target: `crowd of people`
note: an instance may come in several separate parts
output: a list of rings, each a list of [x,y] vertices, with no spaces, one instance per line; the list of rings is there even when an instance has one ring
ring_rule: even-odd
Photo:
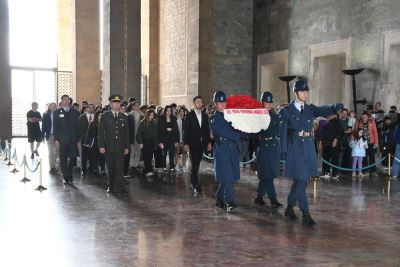
[[[296,101],[273,110],[273,96],[269,91],[262,94],[261,103],[270,112],[271,122],[268,129],[257,134],[247,134],[234,129],[224,118],[223,113],[227,98],[223,92],[214,93],[213,105],[203,105],[202,97],[196,96],[193,100],[193,107],[179,106],[173,103],[164,107],[152,105],[142,105],[132,97],[125,101],[120,95],[113,95],[109,98],[110,104],[103,107],[84,101],[80,104],[76,103],[67,95],[62,95],[60,103],[49,103],[43,116],[38,111],[38,103],[32,103],[32,109],[27,113],[28,137],[32,159],[39,156],[38,149],[42,140],[46,140],[49,158],[50,174],[58,174],[57,159],[66,185],[73,183],[73,168],[79,168],[81,176],[107,176],[107,191],[113,193],[122,193],[126,191],[123,180],[140,174],[150,177],[156,174],[183,172],[190,172],[192,189],[194,193],[202,192],[198,173],[203,154],[212,153],[214,157],[215,178],[219,185],[216,195],[216,206],[231,211],[236,208],[233,185],[240,177],[239,161],[249,160],[257,154],[255,165],[260,182],[254,202],[259,205],[267,205],[263,198],[266,193],[273,208],[279,208],[283,205],[278,202],[274,186],[273,179],[279,176],[281,159],[285,161],[284,175],[294,179],[289,196],[285,216],[291,219],[297,219],[293,209],[297,202],[303,214],[303,223],[307,225],[315,225],[308,211],[308,205],[305,193],[309,177],[321,175],[325,178],[338,178],[342,173],[350,172],[353,177],[362,176],[368,171],[371,176],[378,175],[375,164],[377,154],[385,158],[389,153],[400,159],[400,117],[394,105],[386,115],[378,101],[374,106],[368,106],[358,119],[354,111],[349,111],[340,104],[331,106],[318,107],[306,104],[308,93],[308,84],[302,81],[297,81],[293,90],[296,95]],[[322,174],[318,173],[317,164],[317,153],[323,158]],[[394,160],[393,172],[394,178],[400,174],[400,164]],[[387,167],[387,158],[382,164]]]
[[[210,152],[212,148],[211,137],[208,122],[209,115],[214,113],[213,105],[203,106],[201,97],[196,97],[193,101],[193,108],[190,112],[186,107],[173,104],[163,107],[152,105],[141,105],[132,97],[125,101],[119,95],[117,99],[110,99],[110,104],[104,107],[83,101],[75,104],[69,96],[63,95],[60,103],[47,103],[47,110],[43,115],[38,112],[38,103],[32,102],[32,108],[27,114],[28,141],[31,148],[31,158],[39,157],[38,149],[42,141],[46,141],[48,149],[50,174],[58,174],[56,163],[58,159],[65,183],[72,183],[72,169],[79,169],[82,177],[89,175],[106,175],[107,155],[100,150],[105,146],[104,141],[119,135],[118,129],[108,136],[101,135],[101,129],[106,130],[101,125],[101,118],[108,112],[112,111],[112,106],[117,102],[118,108],[113,112],[121,115],[120,128],[126,129],[128,133],[126,139],[128,152],[122,159],[123,177],[128,178],[141,173],[148,177],[156,174],[182,172],[187,173],[191,167],[192,184],[193,190],[197,192],[201,191],[198,180],[198,169],[204,153]],[[107,130],[111,129],[113,125],[108,125]]]
[[[323,162],[322,167],[322,178],[338,178],[340,174],[348,172],[354,177],[363,177],[367,173],[371,176],[378,176],[376,162],[381,158],[383,159],[381,168],[388,169],[388,155],[395,156],[396,146],[400,137],[397,129],[400,122],[400,115],[397,111],[396,106],[391,106],[387,112],[381,110],[381,102],[377,102],[373,105],[367,105],[360,117],[357,117],[355,112],[344,108],[339,114],[319,119],[315,128],[318,151],[324,160],[329,163]],[[398,177],[398,161],[391,159],[394,165],[393,174],[395,179]],[[331,163],[339,168],[334,167],[328,164]],[[397,151],[397,159],[400,156]]]

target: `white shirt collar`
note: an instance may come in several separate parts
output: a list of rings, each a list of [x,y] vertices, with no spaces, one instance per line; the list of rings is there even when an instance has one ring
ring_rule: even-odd
[[[300,111],[301,111],[301,107],[302,105],[304,109],[304,104],[305,106],[304,102],[300,103],[302,102],[298,102],[297,100],[293,102],[295,103],[294,104],[297,110]]]

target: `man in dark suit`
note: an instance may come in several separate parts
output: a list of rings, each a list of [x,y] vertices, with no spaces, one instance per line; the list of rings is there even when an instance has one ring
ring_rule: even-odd
[[[184,149],[185,152],[189,152],[192,164],[191,175],[191,185],[194,193],[200,193],[201,191],[199,184],[198,172],[203,153],[207,148],[207,151],[211,151],[210,129],[209,124],[208,116],[202,111],[202,100],[200,96],[193,97],[193,102],[194,106],[193,110],[189,112],[185,120],[183,133]]]
[[[81,164],[82,170],[81,175],[82,177],[86,176],[87,172],[87,160],[89,160],[89,170],[92,174],[95,170],[95,168],[93,165],[93,161],[90,157],[90,151],[92,144],[90,144],[91,140],[87,140],[87,133],[90,122],[94,119],[94,105],[89,103],[86,107],[86,112],[82,114],[79,118],[78,125],[79,123],[79,136],[81,147]]]
[[[62,103],[62,107],[58,109],[54,112],[54,116],[53,121],[54,122],[53,129],[54,139],[56,147],[59,148],[60,162],[61,169],[64,179],[64,184],[71,184],[73,179],[72,176],[72,169],[75,164],[78,153],[79,140],[78,123],[78,119],[80,114],[77,110],[73,109],[70,105],[70,99],[68,95],[63,95],[61,98]]]
[[[120,111],[120,105],[123,98],[119,95],[113,95],[108,99],[110,100],[111,110],[104,113],[101,117],[99,127],[98,136],[99,150],[101,154],[105,154],[108,178],[108,192],[115,193],[121,193],[125,191],[123,182],[124,172],[124,156],[129,153],[129,144],[128,117]]]

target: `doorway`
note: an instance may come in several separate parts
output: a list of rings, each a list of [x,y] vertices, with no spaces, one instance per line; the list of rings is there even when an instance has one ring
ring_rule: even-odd
[[[344,54],[330,56],[318,57],[314,59],[314,67],[315,75],[314,79],[315,85],[314,91],[317,93],[316,97],[318,98],[317,102],[320,106],[322,104],[335,103],[339,103],[343,102],[345,86],[345,77],[342,73],[342,71],[346,66],[346,58]]]
[[[30,110],[32,101],[39,103],[39,107],[38,111],[42,114],[46,111],[46,104],[56,101],[57,84],[56,81],[56,71],[51,69],[16,68],[12,68],[12,137],[20,137],[27,136],[27,130],[26,121],[27,123],[26,113]]]
[[[275,64],[267,64],[261,66],[261,79],[260,96],[264,91],[269,91],[273,94],[274,98],[274,102],[280,104],[287,102],[286,84],[279,80],[279,77],[285,75],[285,68],[284,64],[277,63]]]

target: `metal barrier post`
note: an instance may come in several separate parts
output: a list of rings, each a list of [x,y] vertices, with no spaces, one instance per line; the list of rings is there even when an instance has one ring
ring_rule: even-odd
[[[391,160],[392,156],[391,153],[389,153],[388,158],[388,180],[391,180],[392,179],[391,170],[391,164],[392,166],[391,162],[392,164]]]
[[[16,168],[18,160],[17,159],[16,149],[14,147],[14,153],[13,157],[14,161],[14,167],[11,171],[11,173],[15,173],[14,174],[20,171]]]
[[[9,149],[9,156],[8,160],[9,160],[7,164],[5,165],[10,166],[14,165],[11,161],[11,160],[13,157],[11,154],[11,149]],[[15,154],[15,150],[14,148],[14,152]]]
[[[8,153],[9,149],[8,144],[8,140],[5,140],[5,154],[4,161],[7,161],[8,159]]]
[[[23,169],[24,176],[21,181],[21,182],[25,183],[31,181],[31,180],[26,177],[26,164],[27,164],[26,160],[26,156],[24,153],[23,159],[23,163],[24,171]]]
[[[39,162],[40,173],[39,174],[39,185],[35,190],[42,192],[43,191],[48,189],[42,185],[42,159],[40,159]]]

